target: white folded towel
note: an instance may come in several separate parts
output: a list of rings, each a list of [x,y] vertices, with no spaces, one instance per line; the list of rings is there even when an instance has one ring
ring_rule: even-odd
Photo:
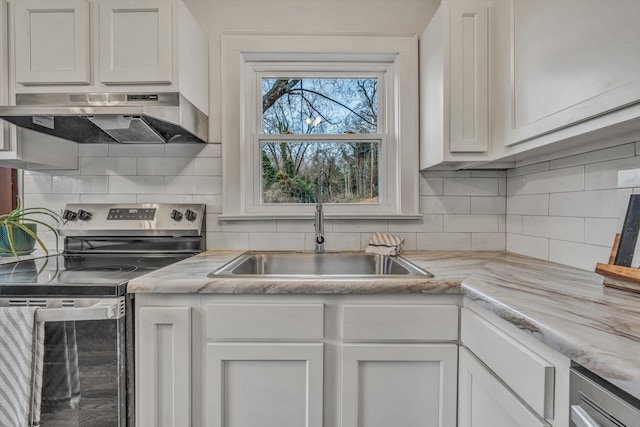
[[[44,332],[44,322],[36,322],[36,307],[7,307],[0,309],[0,341],[3,345],[0,355],[0,389],[2,393],[0,400],[0,425],[5,426],[31,427],[40,425],[40,402],[42,386],[42,371]]]
[[[402,254],[403,248],[404,238],[402,238],[385,233],[375,232],[372,236],[366,249],[365,252],[377,254],[394,256]]]

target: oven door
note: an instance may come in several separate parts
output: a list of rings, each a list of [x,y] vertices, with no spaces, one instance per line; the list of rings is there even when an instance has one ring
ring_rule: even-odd
[[[571,371],[570,378],[571,400],[570,427],[640,427],[640,401],[613,386],[582,367],[573,367]]]
[[[36,320],[45,322],[41,411],[41,427],[121,427],[133,425],[133,405],[127,402],[128,390],[133,384],[127,362],[133,358],[127,354],[127,307],[130,303],[125,297],[97,299],[93,298],[61,299],[39,299],[31,297],[27,299],[6,298],[1,301],[2,305],[27,305],[40,307],[36,314]]]

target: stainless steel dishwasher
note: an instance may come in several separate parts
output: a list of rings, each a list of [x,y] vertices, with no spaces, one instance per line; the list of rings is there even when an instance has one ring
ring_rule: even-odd
[[[640,427],[640,400],[619,389],[583,367],[574,365],[571,369],[570,375],[571,427]]]

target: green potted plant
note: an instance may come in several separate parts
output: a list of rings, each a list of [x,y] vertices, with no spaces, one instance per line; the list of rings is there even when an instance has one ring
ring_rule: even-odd
[[[18,197],[16,209],[7,214],[0,214],[0,256],[8,256],[12,255],[17,257],[33,252],[36,241],[48,256],[48,250],[45,244],[37,235],[37,226],[40,225],[49,229],[54,233],[56,240],[56,249],[58,246],[58,232],[53,226],[43,220],[46,219],[51,219],[58,223],[61,219],[60,215],[49,209],[45,208],[23,208],[20,200]]]

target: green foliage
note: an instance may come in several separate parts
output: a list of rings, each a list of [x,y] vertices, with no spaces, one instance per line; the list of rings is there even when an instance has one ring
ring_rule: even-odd
[[[29,223],[34,224],[38,224],[50,230],[54,233],[56,240],[56,250],[58,247],[59,236],[57,230],[52,226],[42,220],[43,219],[49,219],[58,223],[61,219],[59,215],[50,209],[44,208],[22,208],[21,200],[18,197],[16,209],[7,214],[0,215],[0,226],[6,227],[7,235],[10,246],[9,248],[0,248],[0,252],[9,254],[10,253],[18,257],[15,247],[13,232],[13,227],[16,227],[36,240],[36,241],[48,256],[48,249],[42,240],[32,231],[25,224]],[[37,218],[42,218],[42,219],[35,219],[34,216]]]
[[[263,180],[263,184],[265,188],[270,188],[277,179],[276,177],[277,169],[272,165],[270,160],[266,153],[267,152],[262,151],[262,162]]]

